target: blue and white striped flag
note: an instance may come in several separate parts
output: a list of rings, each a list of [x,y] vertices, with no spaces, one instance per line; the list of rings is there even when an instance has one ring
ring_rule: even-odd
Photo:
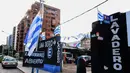
[[[60,34],[61,30],[60,25],[58,25],[54,30],[54,35],[57,36],[55,35]]]
[[[76,46],[77,48],[81,47],[81,43],[77,43]]]
[[[42,32],[42,34],[40,34],[40,36],[42,39],[43,40],[47,39],[46,38],[45,36],[45,32]]]
[[[25,49],[25,51],[28,51],[28,56],[30,56],[33,52],[36,47],[37,49],[37,44],[39,39],[39,35],[42,29],[42,18],[40,14],[40,11],[33,20],[31,25],[27,33],[26,37],[24,41]]]
[[[105,14],[103,14],[97,9],[98,12],[97,17],[100,22],[101,20],[101,25],[102,23],[102,21],[107,24],[110,24],[110,16],[109,16]]]
[[[99,21],[103,21],[104,20],[104,16],[98,9],[98,12],[97,17]]]

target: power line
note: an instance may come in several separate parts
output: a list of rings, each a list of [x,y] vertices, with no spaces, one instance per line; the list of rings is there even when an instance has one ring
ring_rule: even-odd
[[[109,0],[105,0],[107,1],[104,1],[99,4],[95,6],[90,9],[89,9],[86,11],[70,19],[60,24],[60,25],[63,24],[67,23],[67,22],[71,21],[76,18],[77,18],[90,11],[94,9],[108,1]]]

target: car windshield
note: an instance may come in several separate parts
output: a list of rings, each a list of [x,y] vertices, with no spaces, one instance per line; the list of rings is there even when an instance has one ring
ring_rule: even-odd
[[[15,59],[11,58],[4,58],[4,61],[15,61]]]

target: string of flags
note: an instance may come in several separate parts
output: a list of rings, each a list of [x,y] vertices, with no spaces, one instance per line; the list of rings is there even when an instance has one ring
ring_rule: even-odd
[[[63,36],[65,37],[61,36],[61,38],[64,40],[71,40],[72,39],[79,40],[83,38],[90,38],[90,34],[89,33],[85,34],[81,33],[75,36],[69,36],[71,37]]]
[[[90,34],[89,33],[85,34],[81,33],[75,36],[71,36],[69,37],[65,36],[61,36],[61,39],[65,40],[69,40],[73,39],[78,40],[84,38],[90,38]],[[60,34],[61,30],[60,25],[58,26],[54,29],[54,35],[57,36],[55,35]],[[41,40],[45,40],[46,36],[45,38],[45,32],[42,32],[40,35],[40,37],[43,39]]]
[[[76,42],[68,43],[69,46],[76,47],[78,48],[81,47],[81,42],[79,41]]]
[[[54,30],[54,34],[55,36],[59,34],[60,34],[61,30],[60,25],[58,25]]]
[[[79,34],[75,36],[71,36],[69,37],[65,36],[61,36],[62,39],[65,40],[69,40],[74,39],[78,40],[81,39],[85,37],[86,38],[90,38],[90,34],[86,33],[88,34],[79,33],[81,34]],[[110,24],[110,16],[109,16],[105,14],[103,14],[97,9],[98,12],[97,15],[98,20],[105,23]],[[61,30],[60,25],[58,25],[54,30],[54,35],[57,36],[55,35],[60,34]],[[45,32],[40,35],[40,37],[43,39],[41,40],[45,40]]]
[[[72,36],[68,37],[66,36],[62,36],[60,37],[64,40],[69,40],[73,39],[78,40],[84,38],[90,38],[90,34],[83,34],[81,33],[76,36]],[[42,32],[42,34],[40,34],[40,37],[43,39],[41,40],[45,40],[45,32]],[[58,34],[57,32],[55,35]],[[59,31],[58,30],[58,32],[59,32]]]
[[[79,42],[75,43],[74,42],[73,46],[79,48],[81,45],[81,43]]]

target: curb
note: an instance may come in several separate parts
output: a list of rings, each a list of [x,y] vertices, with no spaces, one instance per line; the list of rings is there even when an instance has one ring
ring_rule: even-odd
[[[16,68],[18,69],[24,73],[25,73],[23,70],[18,67]]]

